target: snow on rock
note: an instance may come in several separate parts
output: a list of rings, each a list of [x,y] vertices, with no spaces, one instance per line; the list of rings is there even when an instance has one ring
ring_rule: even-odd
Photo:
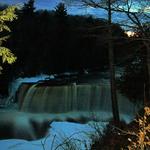
[[[42,74],[38,75],[34,77],[29,77],[21,78],[21,77],[17,79],[14,80],[9,86],[9,98],[14,98],[15,96],[15,94],[19,87],[22,83],[35,83],[41,80],[52,79],[54,79],[54,76],[53,75],[49,75]]]
[[[79,150],[90,149],[92,142],[92,137],[97,136],[97,133],[95,128],[95,123],[93,122],[91,122],[87,124],[82,124],[63,122],[53,122],[51,125],[51,129],[50,129],[48,134],[45,138],[38,140],[33,141],[29,141],[17,139],[0,140],[0,148],[1,146],[3,150],[62,150],[66,149],[71,150],[69,149]],[[98,122],[100,123],[96,123],[96,127],[97,125],[102,133],[104,131],[102,130],[106,127],[107,123],[105,122]]]

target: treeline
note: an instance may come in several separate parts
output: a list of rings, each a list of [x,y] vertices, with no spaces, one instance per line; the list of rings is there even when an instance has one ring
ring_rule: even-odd
[[[27,3],[26,3],[22,9],[17,11],[18,16],[18,20],[12,24],[12,34],[10,39],[7,43],[8,47],[13,50],[17,57],[17,61],[13,67],[13,75],[19,75],[19,73],[26,76],[34,75],[40,73],[47,73],[47,74],[63,72],[68,71],[78,71],[86,68],[93,69],[97,68],[101,70],[105,67],[107,67],[108,62],[108,58],[107,53],[108,53],[107,34],[107,21],[100,19],[95,19],[90,16],[74,16],[68,15],[65,6],[61,3],[56,7],[54,11],[40,10],[35,11],[34,4],[32,0],[31,0]],[[125,36],[124,31],[117,25],[113,23],[113,33],[116,38]],[[118,52],[117,50],[118,56],[121,51],[120,47]],[[116,43],[114,46],[118,49]]]

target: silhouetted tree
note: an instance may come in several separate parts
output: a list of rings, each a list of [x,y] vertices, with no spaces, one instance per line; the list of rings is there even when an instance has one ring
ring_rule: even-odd
[[[67,10],[64,3],[60,3],[56,6],[55,11],[56,18],[57,17],[62,18],[62,19],[67,16]]]
[[[61,70],[61,68],[64,68],[64,72],[66,70],[68,70],[68,66],[66,65],[70,62],[68,62],[69,54],[70,53],[68,49],[68,45],[67,47],[69,40],[70,42],[69,37],[69,28],[70,28],[69,26],[67,12],[65,5],[63,3],[59,3],[56,7],[55,10],[55,14],[56,24],[55,29],[56,39],[56,43],[57,47],[55,52],[55,56],[57,56],[57,58],[55,60],[56,65],[59,70]],[[57,61],[59,58],[59,62]]]
[[[31,16],[33,15],[35,9],[34,4],[35,1],[33,0],[29,0],[26,4],[25,2],[22,10],[24,15]]]

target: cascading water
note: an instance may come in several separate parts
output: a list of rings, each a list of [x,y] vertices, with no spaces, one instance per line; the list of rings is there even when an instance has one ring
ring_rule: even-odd
[[[17,99],[20,107],[21,106],[22,106],[23,101],[26,94],[28,90],[33,84],[25,83],[23,83],[19,88],[16,94],[17,95]]]
[[[18,100],[23,102],[21,104],[20,102],[20,107],[21,111],[31,112],[35,112],[42,113],[40,112],[51,113],[62,113],[74,111],[79,111],[92,112],[99,111],[106,112],[110,112],[112,111],[111,104],[110,85],[108,84],[78,84],[58,85],[45,85],[35,84],[31,86],[24,92],[26,93],[22,96],[22,100]],[[117,96],[118,96],[119,110],[121,114],[135,114],[137,111],[137,107],[133,104],[125,97],[118,93]]]

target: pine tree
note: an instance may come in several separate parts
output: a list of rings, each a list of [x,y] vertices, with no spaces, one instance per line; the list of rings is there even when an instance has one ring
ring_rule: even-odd
[[[67,15],[67,10],[64,4],[65,3],[60,3],[56,6],[55,11],[55,13],[57,17],[62,18],[66,17]]]
[[[23,13],[28,16],[32,16],[34,13],[35,7],[34,6],[34,2],[36,1],[32,0],[30,0],[26,3],[24,3],[23,9]]]
[[[17,17],[15,13],[15,11],[16,7],[14,6],[10,6],[12,7],[9,7],[1,11],[0,12],[0,33],[7,32],[11,32],[10,28],[8,27],[7,22],[11,22],[15,19],[17,19]],[[10,37],[8,36],[2,36],[4,37],[0,37],[0,55],[2,59],[1,58],[0,70],[0,74],[1,72],[3,68],[2,69],[2,64],[5,63],[11,64],[15,62],[16,59],[15,55],[11,52],[11,50],[3,46],[2,45],[4,41],[5,41]]]

